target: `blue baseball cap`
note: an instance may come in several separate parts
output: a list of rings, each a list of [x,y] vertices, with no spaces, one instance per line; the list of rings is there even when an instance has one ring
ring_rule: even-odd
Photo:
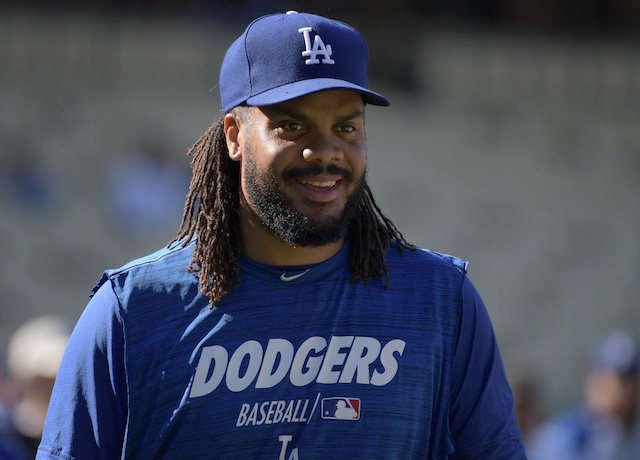
[[[345,89],[359,92],[366,103],[383,106],[390,106],[390,101],[381,95],[368,89],[367,64],[368,56],[367,45],[362,35],[354,28],[344,23],[312,14],[290,11],[282,14],[267,15],[254,20],[228,49],[221,66],[219,85],[223,110],[227,112],[238,105],[245,103],[251,106],[265,106],[279,103],[324,90]]]

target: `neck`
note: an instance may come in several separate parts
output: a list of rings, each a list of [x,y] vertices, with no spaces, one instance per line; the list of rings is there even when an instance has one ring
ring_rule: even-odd
[[[292,245],[284,241],[261,223],[253,213],[241,205],[240,214],[240,227],[243,253],[252,259],[260,263],[277,266],[289,266],[308,265],[323,262],[338,253],[344,244],[344,237],[333,243],[319,247],[306,247]]]

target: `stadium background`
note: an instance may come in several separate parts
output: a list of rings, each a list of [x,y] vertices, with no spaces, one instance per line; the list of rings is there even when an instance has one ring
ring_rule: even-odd
[[[640,6],[634,1],[441,1],[427,2],[399,0],[392,2],[257,2],[178,1],[92,2],[0,2],[0,236],[3,242],[0,263],[0,341],[5,343],[13,330],[31,316],[57,312],[76,320],[86,303],[88,293],[105,268],[115,267],[164,245],[175,234],[180,217],[179,205],[167,205],[171,218],[151,216],[133,226],[117,218],[127,197],[115,197],[114,184],[127,183],[127,196],[142,192],[121,176],[131,160],[150,152],[162,161],[162,176],[150,175],[151,185],[173,184],[140,204],[151,210],[154,198],[181,203],[186,190],[179,184],[188,172],[187,150],[218,114],[217,74],[224,51],[251,18],[268,11],[293,9],[315,12],[352,23],[368,38],[371,50],[371,86],[393,100],[391,109],[368,109],[369,179],[379,204],[410,241],[470,260],[470,276],[483,296],[492,317],[503,355],[510,370],[525,368],[533,374],[541,392],[540,408],[548,412],[579,400],[589,347],[600,334],[613,327],[626,326],[640,332],[640,310],[637,298],[640,265]]]

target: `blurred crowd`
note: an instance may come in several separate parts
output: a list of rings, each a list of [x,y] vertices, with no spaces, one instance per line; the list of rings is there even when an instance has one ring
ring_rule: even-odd
[[[531,460],[640,460],[640,344],[638,336],[628,329],[618,329],[610,332],[596,341],[588,356],[588,371],[583,380],[583,387],[574,390],[582,395],[582,402],[573,407],[566,408],[545,418],[540,408],[541,398],[539,385],[534,376],[524,371],[513,372],[510,380],[516,403],[516,410],[527,448],[527,456]]]

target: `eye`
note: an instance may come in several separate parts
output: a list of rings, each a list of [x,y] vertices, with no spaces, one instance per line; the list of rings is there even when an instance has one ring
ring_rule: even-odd
[[[344,124],[346,125],[340,125],[339,130],[340,132],[345,133],[352,133],[356,131],[358,129],[354,126],[349,124]]]
[[[279,129],[286,132],[294,132],[299,131],[303,129],[303,127],[300,123],[291,121],[290,122],[286,122],[279,125]]]

